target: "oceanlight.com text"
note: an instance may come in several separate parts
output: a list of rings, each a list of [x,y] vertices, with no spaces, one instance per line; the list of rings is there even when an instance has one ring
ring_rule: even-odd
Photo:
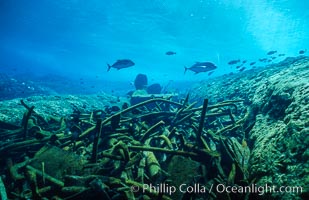
[[[159,184],[143,184],[142,186],[138,186],[134,185],[130,187],[133,192],[140,192],[144,193],[149,192],[160,193],[168,195],[172,195],[176,192],[187,193],[194,193],[198,194],[215,192],[216,193],[232,193],[236,194],[253,193],[260,195],[264,195],[266,193],[302,193],[303,188],[299,186],[276,186],[272,185],[272,186],[266,184],[262,186],[253,184],[247,186],[243,186],[235,185],[231,186],[223,184],[213,184],[208,187],[204,186],[206,185],[196,183],[192,185],[184,184],[177,186],[172,185],[164,183]]]
[[[272,186],[266,184],[263,186],[253,184],[246,186],[227,186],[223,184],[217,184],[215,188],[216,192],[221,193],[255,193],[259,195],[262,195],[266,193],[302,193],[303,189],[301,186],[276,186],[272,185]]]

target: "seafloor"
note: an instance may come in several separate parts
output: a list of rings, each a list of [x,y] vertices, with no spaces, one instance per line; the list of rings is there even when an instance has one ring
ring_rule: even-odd
[[[259,68],[232,75],[227,75],[203,81],[194,86],[189,94],[178,100],[167,98],[152,98],[135,105],[129,105],[130,100],[102,93],[94,95],[62,95],[47,93],[45,88],[35,89],[42,94],[0,101],[0,191],[1,199],[192,199],[309,199],[309,80],[309,57],[303,57],[288,58],[281,62],[264,68]],[[7,83],[13,81],[3,75],[0,90],[7,92]]]

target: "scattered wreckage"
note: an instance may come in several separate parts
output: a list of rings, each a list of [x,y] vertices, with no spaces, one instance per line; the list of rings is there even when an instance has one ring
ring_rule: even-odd
[[[227,101],[212,105],[208,105],[208,100],[204,99],[204,104],[198,108],[194,103],[189,103],[188,97],[181,102],[177,102],[162,98],[152,98],[108,115],[102,110],[96,110],[90,113],[82,113],[78,111],[67,117],[43,117],[36,113],[34,106],[30,106],[21,101],[26,109],[21,126],[17,126],[1,121],[0,126],[1,143],[0,150],[1,170],[2,178],[0,182],[1,199],[78,199],[93,198],[116,199],[181,199],[187,197],[203,199],[230,198],[230,193],[219,193],[214,190],[210,191],[213,184],[239,185],[251,183],[248,171],[250,154],[250,150],[246,142],[245,124],[250,114],[241,113],[238,109],[238,105],[243,100]],[[197,183],[208,193],[176,190],[172,192],[161,188],[177,187],[183,184],[192,187]],[[246,198],[246,194],[238,194]],[[156,187],[146,187],[152,185]]]

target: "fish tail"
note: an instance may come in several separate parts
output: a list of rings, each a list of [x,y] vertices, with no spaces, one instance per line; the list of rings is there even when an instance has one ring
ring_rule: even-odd
[[[184,74],[185,74],[188,68],[185,66],[184,67],[185,69]]]
[[[107,70],[108,72],[111,68],[111,66],[107,63],[108,68]]]

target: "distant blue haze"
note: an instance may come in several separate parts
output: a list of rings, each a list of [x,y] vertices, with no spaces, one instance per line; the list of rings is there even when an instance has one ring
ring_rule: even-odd
[[[216,76],[238,71],[227,64],[230,60],[237,59],[252,61],[265,57],[268,51],[275,50],[288,56],[297,56],[299,50],[309,48],[309,1],[298,0],[193,0],[58,0],[0,0],[0,68],[2,72],[12,73],[26,73],[36,75],[56,74],[70,78],[82,78],[93,79],[97,78],[101,81],[119,81],[132,82],[138,73],[146,73],[151,81],[166,83],[171,80],[178,81],[197,81],[209,78],[208,73],[195,74],[188,72],[184,75],[184,66],[190,67],[197,61],[208,61],[214,63],[219,67],[212,76]],[[112,69],[107,73],[107,63],[112,64],[118,59],[132,59],[136,65],[130,68],[119,70]],[[165,55],[166,51],[176,51],[175,55]],[[257,63],[257,66],[266,65]]]

